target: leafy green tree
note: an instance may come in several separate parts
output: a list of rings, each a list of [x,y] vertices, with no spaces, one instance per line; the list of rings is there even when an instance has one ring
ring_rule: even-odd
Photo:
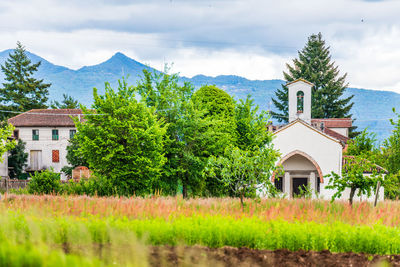
[[[28,153],[25,152],[25,147],[26,143],[19,139],[17,143],[14,148],[10,150],[8,158],[8,167],[10,168],[9,173],[10,178],[14,179],[19,178],[17,179],[22,179],[23,177],[23,172],[25,168],[27,165]]]
[[[63,99],[61,103],[57,101],[52,101],[51,106],[52,109],[75,109],[79,108],[79,104],[77,100],[76,100],[71,96],[70,96],[67,94],[63,94]]]
[[[284,79],[289,82],[302,78],[314,84],[312,91],[312,118],[340,118],[351,117],[350,111],[354,103],[351,101],[354,95],[347,97],[342,97],[347,87],[346,79],[347,73],[340,77],[338,67],[331,61],[330,48],[326,46],[325,42],[322,38],[322,33],[310,35],[307,43],[303,49],[298,52],[298,58],[293,59],[293,65],[285,64],[289,72],[283,72]],[[288,122],[288,88],[283,84],[281,89],[277,89],[275,93],[276,97],[272,99],[273,102],[278,111],[270,113],[280,122]],[[355,134],[350,133],[350,137]],[[355,127],[352,128],[352,132],[355,128]]]
[[[385,193],[386,197],[393,199],[398,199],[400,196],[400,115],[393,107],[393,111],[397,117],[397,119],[391,119],[390,122],[394,128],[391,135],[383,142],[383,146],[381,147],[380,160],[380,164],[387,169],[388,173],[385,178],[384,187],[385,185]]]
[[[262,147],[268,144],[272,141],[272,136],[271,132],[267,131],[266,126],[270,123],[269,120],[270,117],[263,111],[259,112],[259,107],[255,105],[253,99],[249,96],[244,100],[240,100],[236,105],[235,109],[236,131],[237,140],[236,143],[239,148],[243,150],[251,150],[255,148]]]
[[[348,155],[357,156],[361,156],[361,154],[364,158],[371,159],[374,155],[375,154],[379,152],[377,148],[377,143],[376,134],[371,132],[368,132],[365,128],[362,132],[354,138],[353,139],[348,141],[348,145],[346,154]]]
[[[396,173],[400,171],[400,114],[395,112],[397,111],[393,107],[393,111],[397,117],[397,121],[392,119],[390,121],[392,125],[394,128],[391,135],[383,142],[383,154],[385,155],[386,161],[385,167],[387,168],[390,173]]]
[[[88,167],[89,165],[87,161],[82,154],[79,149],[80,147],[79,139],[77,138],[78,132],[74,137],[69,140],[69,143],[66,149],[67,153],[66,158],[69,165],[62,168],[61,171],[70,176],[72,175],[72,170],[76,167],[80,166],[84,166]]]
[[[31,180],[28,185],[28,192],[31,194],[57,194],[61,192],[60,173],[56,173],[52,170],[46,170],[42,172],[35,172],[33,176],[32,175]]]
[[[47,108],[46,103],[48,99],[48,88],[52,85],[43,82],[43,78],[39,80],[33,77],[42,62],[40,62],[33,64],[29,58],[27,57],[25,49],[20,42],[17,42],[17,47],[1,67],[2,71],[5,76],[5,81],[2,88],[0,88],[0,108],[3,110],[24,112],[32,109]],[[6,119],[14,115],[11,113],[1,113],[2,119]]]
[[[274,185],[271,183],[270,178],[275,168],[275,163],[278,159],[279,153],[273,149],[272,145],[270,143],[268,146],[264,146],[251,150],[243,150],[237,147],[231,146],[227,147],[223,156],[213,157],[212,155],[209,159],[208,164],[205,170],[206,174],[221,180],[226,186],[229,186],[236,196],[240,197],[241,204],[244,205],[243,198],[247,195],[253,195],[257,189],[261,189],[264,193],[273,195],[276,193]]]
[[[15,146],[15,140],[14,140],[10,138],[14,130],[14,127],[10,124],[5,124],[4,126],[0,128],[0,155],[3,155],[8,151],[14,148]],[[3,162],[4,160],[3,156],[0,156],[0,162]]]
[[[195,89],[190,83],[183,83],[181,86],[178,81],[178,75],[174,74],[151,72],[144,70],[142,79],[135,89],[140,95],[142,100],[149,107],[155,108],[159,118],[164,119],[167,123],[167,133],[165,137],[165,153],[167,161],[164,167],[160,188],[163,188],[163,192],[169,194],[175,194],[179,185],[182,185],[182,192],[184,197],[202,195],[207,191],[206,182],[202,174],[205,165],[209,156],[215,153],[216,150],[223,151],[224,145],[228,143],[225,139],[227,138],[226,129],[222,119],[209,116],[207,109],[203,108],[203,104],[195,103],[191,100]]]
[[[234,99],[227,93],[214,85],[207,85],[203,86],[193,94],[192,101],[197,105],[199,109],[205,109],[205,116],[219,116],[227,118],[233,118],[235,111],[235,106]]]
[[[156,188],[165,161],[164,152],[164,138],[166,131],[166,126],[163,119],[158,118],[154,108],[149,108],[143,103],[138,101],[134,93],[134,88],[127,85],[126,80],[121,80],[117,91],[114,91],[107,82],[104,95],[98,95],[96,87],[93,91],[94,101],[91,109],[83,108],[84,121],[75,120],[78,133],[76,137],[80,145],[78,151],[88,163],[90,168],[97,175],[107,177],[120,195],[143,195],[151,193],[160,188]]]
[[[205,119],[210,121],[210,126],[214,129],[208,129],[208,132],[214,131],[214,135],[218,135],[218,138],[214,138],[214,142],[208,144],[207,151],[209,156],[214,155],[214,156],[223,155],[226,147],[232,144],[236,143],[236,129],[235,106],[235,102],[232,96],[231,96],[223,90],[213,85],[207,85],[203,86],[193,94],[192,100],[197,110],[202,110],[204,120]],[[207,176],[205,182],[205,193],[214,196],[220,196],[229,194],[230,189],[219,180],[211,176]]]
[[[357,196],[367,195],[369,198],[376,188],[378,181],[383,182],[384,172],[373,163],[365,158],[359,156],[355,156],[346,158],[346,163],[343,167],[342,174],[340,175],[333,172],[325,176],[329,179],[328,185],[324,188],[331,189],[335,189],[337,190],[332,197],[332,202],[336,199],[341,197],[346,188],[350,188],[349,202],[352,206],[354,196],[357,192]],[[367,171],[372,173],[369,175],[363,175]]]

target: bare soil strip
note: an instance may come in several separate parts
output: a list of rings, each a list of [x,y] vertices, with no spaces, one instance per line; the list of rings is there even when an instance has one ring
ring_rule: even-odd
[[[158,247],[149,247],[149,261],[151,266],[210,266],[214,267],[221,266],[227,266],[231,267],[242,266],[297,266],[354,266],[400,266],[400,255],[383,256],[377,255],[371,255],[360,253],[332,253],[328,251],[322,251],[318,252],[312,251],[298,251],[294,252],[286,250],[277,250],[273,251],[242,248],[225,247],[221,248],[212,248],[196,246],[192,247],[180,247],[164,246]]]

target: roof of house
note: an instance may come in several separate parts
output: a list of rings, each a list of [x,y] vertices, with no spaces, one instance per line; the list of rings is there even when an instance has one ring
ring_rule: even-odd
[[[348,128],[352,127],[352,119],[350,118],[323,118],[325,119],[319,118],[313,118],[312,120],[311,118],[311,123],[322,122],[323,122],[325,127],[330,128]]]
[[[324,128],[323,132],[327,134],[332,137],[333,137],[343,142],[343,143],[347,143],[347,142],[350,138],[343,135],[335,131],[328,128]]]
[[[33,109],[31,110],[8,119],[9,123],[16,127],[76,127],[71,117],[72,116],[76,116],[82,114],[82,111],[79,109]]]

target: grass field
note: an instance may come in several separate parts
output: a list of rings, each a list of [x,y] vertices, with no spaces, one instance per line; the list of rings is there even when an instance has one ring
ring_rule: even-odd
[[[320,200],[280,200],[276,199],[254,200],[246,200],[246,210],[242,211],[239,200],[233,199],[198,199],[184,200],[180,198],[108,198],[56,196],[7,195],[0,203],[0,266],[41,266],[43,262],[47,266],[69,266],[73,265],[88,266],[147,266],[147,245],[201,245],[213,248],[226,246],[273,250],[280,249],[315,251],[328,250],[332,252],[363,252],[371,254],[400,254],[400,202],[382,202],[375,208],[367,203],[355,203],[352,208],[345,202],[332,203]],[[26,264],[12,265],[13,262],[26,263]]]

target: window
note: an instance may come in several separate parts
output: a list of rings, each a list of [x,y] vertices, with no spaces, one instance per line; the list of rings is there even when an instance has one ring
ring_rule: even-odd
[[[42,151],[40,150],[31,150],[30,153],[30,169],[33,170],[40,170],[42,167]]]
[[[70,139],[72,139],[76,133],[76,130],[70,130]]]
[[[320,177],[317,177],[317,191],[319,194],[320,190]]]
[[[52,162],[54,163],[58,163],[59,161],[59,150],[52,150]]]
[[[298,91],[297,94],[297,113],[303,113],[304,105],[304,92],[300,91]]]
[[[32,129],[32,140],[39,140],[39,130],[38,129],[34,129],[33,131]]]
[[[13,132],[13,136],[17,141],[19,138],[19,130],[14,130]]]
[[[274,180],[274,182],[275,186],[278,191],[283,192],[283,178],[281,177],[276,177]]]
[[[57,129],[53,129],[52,132],[52,140],[59,140],[59,131]]]

